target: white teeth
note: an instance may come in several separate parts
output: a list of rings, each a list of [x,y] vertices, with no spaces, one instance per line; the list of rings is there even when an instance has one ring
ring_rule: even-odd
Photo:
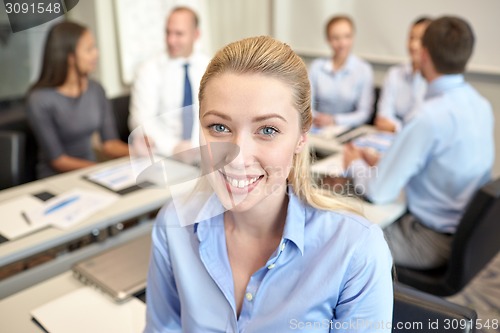
[[[225,176],[228,182],[234,187],[242,188],[247,187],[252,184],[256,182],[259,178],[260,177],[256,177],[249,180],[248,179],[244,180],[239,180],[232,178],[228,176]]]

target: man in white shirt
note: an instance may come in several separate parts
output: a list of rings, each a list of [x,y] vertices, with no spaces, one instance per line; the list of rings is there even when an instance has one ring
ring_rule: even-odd
[[[166,41],[167,51],[160,54],[150,59],[140,66],[134,82],[131,96],[129,126],[132,131],[142,125],[142,132],[147,140],[146,144],[153,148],[154,152],[166,156],[180,153],[198,145],[198,134],[199,130],[197,94],[201,78],[204,73],[209,61],[208,57],[195,51],[194,45],[200,35],[197,15],[193,10],[187,7],[176,7],[171,11],[166,23]]]

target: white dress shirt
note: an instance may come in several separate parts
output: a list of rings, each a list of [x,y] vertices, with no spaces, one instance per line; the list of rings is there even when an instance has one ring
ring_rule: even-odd
[[[194,120],[191,142],[193,147],[197,147],[199,143],[199,111],[197,98],[201,79],[209,62],[209,58],[204,55],[197,53],[192,54],[189,58],[180,58],[170,59],[167,53],[163,52],[149,60],[140,66],[134,81],[131,97],[129,124],[131,131],[141,126],[147,137],[153,140],[155,152],[165,156],[171,155],[175,147],[182,139],[182,105],[184,93],[184,82],[185,74],[183,64],[189,63],[188,73],[192,89]]]

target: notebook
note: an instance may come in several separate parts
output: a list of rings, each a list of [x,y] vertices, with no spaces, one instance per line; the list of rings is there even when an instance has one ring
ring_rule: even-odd
[[[115,332],[124,333],[133,333],[142,332],[145,326],[146,306],[140,300],[133,298],[125,302],[118,304],[105,295],[90,287],[83,287],[45,304],[31,311],[32,320],[46,332],[55,333],[111,333]]]
[[[146,286],[147,273],[148,269],[151,243],[151,236],[148,234],[130,241],[124,244],[106,251],[75,264],[72,268],[74,275],[86,284],[93,285],[110,295],[117,302],[121,302],[144,290]]]

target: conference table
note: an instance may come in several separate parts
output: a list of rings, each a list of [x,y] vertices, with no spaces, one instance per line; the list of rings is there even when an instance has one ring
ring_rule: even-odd
[[[22,237],[0,243],[0,267],[14,266],[31,258],[36,261],[37,256],[58,252],[54,259],[20,272],[10,277],[0,280],[0,299],[49,277],[66,270],[76,261],[131,238],[125,234],[131,233],[138,236],[146,232],[148,227],[142,225],[150,223],[156,212],[171,198],[170,187],[164,186],[139,188],[129,193],[122,195],[112,204],[90,216],[83,221],[67,229],[62,229],[51,227],[41,229]],[[87,179],[85,176],[101,170],[111,169],[118,166],[128,166],[131,160],[127,157],[99,164],[92,167],[62,174],[12,188],[0,192],[0,204],[16,197],[43,192],[48,192],[57,195],[76,188],[92,191],[96,193],[113,193],[106,188]],[[167,163],[170,173],[178,182],[194,179],[199,175],[199,169],[176,161],[163,159],[161,163]],[[73,251],[74,242],[89,242],[89,245]],[[129,224],[135,227],[126,228]],[[127,229],[121,233],[121,228]]]
[[[152,225],[152,212],[156,212],[172,195],[166,187],[154,188],[145,187],[122,196],[115,203],[74,227],[67,230],[59,230],[55,228],[48,228],[19,239],[0,244],[0,266],[8,264],[90,233],[94,230],[101,230],[138,216],[146,216],[143,223],[131,228],[132,232],[120,232],[104,241],[89,245],[76,252],[83,252],[70,260],[56,258],[52,261],[66,261],[55,271],[56,264],[49,263],[40,266],[48,266],[43,271],[52,270],[51,274],[42,274],[41,280],[27,279],[22,285],[22,290],[15,284],[5,280],[0,282],[0,332],[40,332],[41,330],[31,319],[30,311],[52,300],[83,288],[90,288],[72,276],[70,267],[77,260],[81,260],[106,249],[121,244],[141,235],[150,233]],[[0,203],[5,200],[23,194],[49,190],[55,194],[61,193],[71,188],[78,187],[100,191],[109,191],[101,186],[87,180],[85,176],[94,171],[116,165],[127,163],[127,159],[119,159],[94,166],[90,168],[60,175],[0,192]],[[309,142],[315,150],[329,156],[315,163],[312,168],[316,176],[330,174],[332,169],[341,168],[343,143],[375,130],[369,126],[346,132],[338,141],[338,130],[329,135],[311,135]],[[360,200],[353,202],[365,217],[383,228],[393,222],[405,212],[404,197],[400,197],[396,202],[385,205],[376,205]],[[199,173],[199,169],[173,161],[167,161],[174,170],[178,170],[179,182],[195,178]],[[11,277],[14,281],[24,274],[31,276],[40,274],[36,267]],[[9,293],[4,290],[13,286],[19,288],[15,294]],[[26,286],[26,281],[34,282]]]

